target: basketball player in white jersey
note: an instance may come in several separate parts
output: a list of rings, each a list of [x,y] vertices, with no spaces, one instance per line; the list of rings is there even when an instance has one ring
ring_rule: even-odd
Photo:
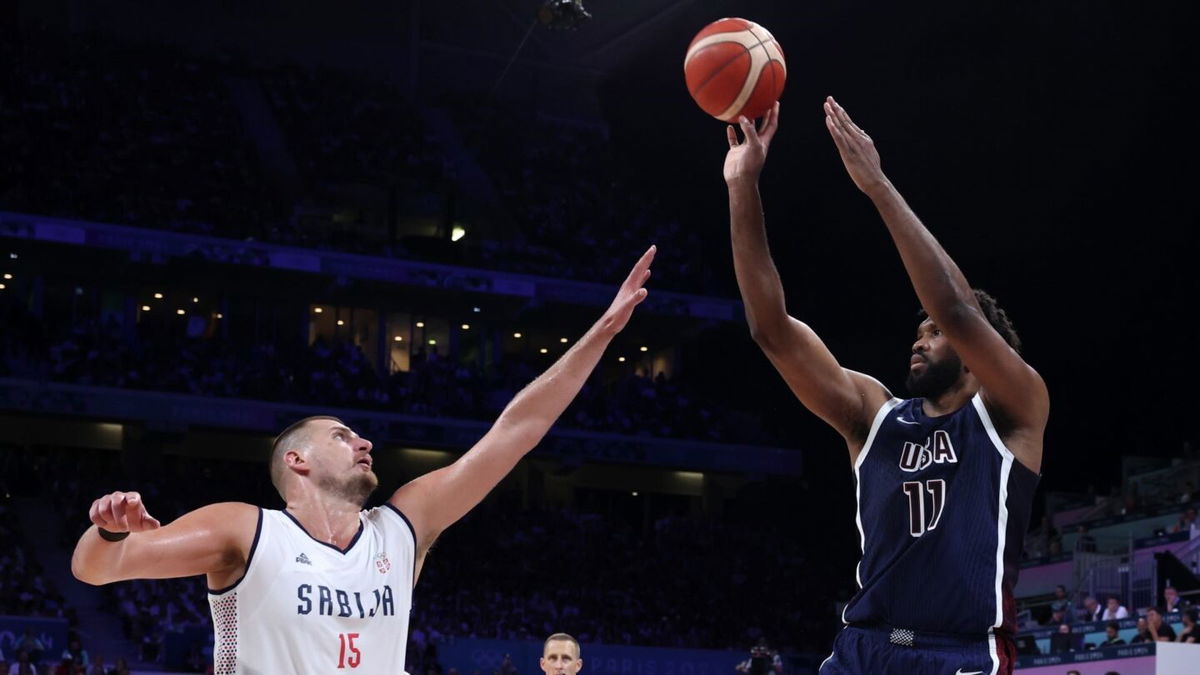
[[[79,580],[95,585],[136,578],[171,578],[206,574],[216,637],[213,666],[216,674],[267,675],[349,672],[365,675],[404,673],[411,595],[429,547],[442,531],[465,515],[539,442],[581,388],[615,335],[625,327],[635,307],[644,299],[655,247],[650,247],[633,268],[608,309],[590,330],[544,373],[516,395],[482,439],[455,463],[417,478],[398,489],[382,507],[363,511],[364,502],[379,482],[372,470],[371,443],[333,417],[308,418],[289,427],[276,438],[271,464],[271,478],[287,504],[285,511],[269,511],[246,503],[219,503],[199,508],[164,526],[151,516],[138,493],[118,491],[95,500],[88,515],[94,524],[79,540],[72,559],[72,571]]]

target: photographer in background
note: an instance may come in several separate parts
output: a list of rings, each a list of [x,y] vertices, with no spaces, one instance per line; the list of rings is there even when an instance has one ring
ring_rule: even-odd
[[[765,638],[760,638],[750,651],[750,658],[738,664],[735,669],[739,672],[749,675],[783,675],[782,659],[776,651],[772,650]]]

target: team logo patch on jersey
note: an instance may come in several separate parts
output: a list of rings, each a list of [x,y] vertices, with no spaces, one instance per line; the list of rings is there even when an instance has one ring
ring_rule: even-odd
[[[375,556],[375,566],[381,574],[385,574],[390,570],[391,566],[390,562],[385,552],[382,552]]]
[[[899,464],[902,471],[909,472],[915,472],[927,469],[931,464],[958,463],[957,455],[950,440],[949,434],[943,430],[936,430],[933,434],[923,445],[911,442],[904,442],[900,455]]]
[[[302,553],[294,559],[296,562],[308,565],[312,564],[310,560],[305,553]]]

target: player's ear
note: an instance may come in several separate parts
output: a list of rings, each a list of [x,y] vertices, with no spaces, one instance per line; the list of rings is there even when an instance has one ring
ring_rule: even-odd
[[[576,659],[576,672],[578,672],[583,669],[584,663],[581,657],[580,659]]]
[[[306,459],[303,454],[295,450],[290,450],[285,453],[284,458],[285,466],[297,473],[307,474],[310,468]]]

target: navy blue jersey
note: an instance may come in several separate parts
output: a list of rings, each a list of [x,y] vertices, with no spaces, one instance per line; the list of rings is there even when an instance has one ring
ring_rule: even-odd
[[[859,527],[864,555],[856,571],[860,589],[847,605],[842,618],[849,623],[882,623],[914,631],[963,635],[986,635],[993,630],[1011,634],[1015,629],[1013,594],[1019,559],[1038,476],[1015,459],[999,437],[978,393],[962,408],[941,418],[924,415],[921,399],[893,399],[879,409],[855,466]]]

